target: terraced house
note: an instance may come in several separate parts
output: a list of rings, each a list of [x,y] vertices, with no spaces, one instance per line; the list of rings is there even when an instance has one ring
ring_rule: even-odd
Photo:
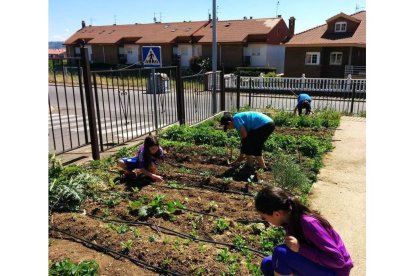
[[[340,13],[326,20],[326,24],[316,27],[294,35],[285,45],[285,69],[284,74],[288,77],[301,77],[303,73],[307,77],[338,78],[343,78],[351,74],[353,78],[365,78],[366,54],[366,11],[362,11],[351,15]]]
[[[211,58],[212,46],[212,20],[206,21],[182,22],[141,24],[96,26],[86,26],[84,20],[81,28],[64,42],[69,57],[79,56],[81,44],[88,48],[89,58],[92,63],[115,64],[134,64],[142,62],[141,46],[161,46],[162,66],[174,65],[179,61],[182,67],[189,67],[191,58],[198,57]],[[284,49],[280,44],[293,35],[294,30],[289,28],[280,16],[276,18],[249,19],[221,21],[217,21],[217,36],[218,64],[230,68],[241,66],[276,66],[279,72],[283,72],[284,60]]]

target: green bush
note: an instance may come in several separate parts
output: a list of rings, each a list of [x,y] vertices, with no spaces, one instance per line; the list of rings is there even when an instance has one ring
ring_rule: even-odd
[[[278,154],[275,159],[272,167],[272,171],[274,179],[277,185],[282,188],[286,189],[292,192],[300,192],[302,193],[308,191],[311,185],[310,181],[302,171],[301,167],[293,161],[292,157],[282,154]]]

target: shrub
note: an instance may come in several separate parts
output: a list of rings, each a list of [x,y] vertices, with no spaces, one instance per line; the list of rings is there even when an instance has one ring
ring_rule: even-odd
[[[309,180],[306,176],[302,171],[299,165],[294,162],[291,157],[280,153],[277,156],[272,167],[272,173],[275,181],[279,187],[286,189],[293,192],[303,192],[308,190],[311,184]]]

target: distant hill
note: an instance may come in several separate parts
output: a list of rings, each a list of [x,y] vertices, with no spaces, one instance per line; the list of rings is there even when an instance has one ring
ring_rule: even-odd
[[[47,48],[52,49],[58,49],[65,48],[64,44],[63,46],[63,41],[49,41],[49,47]]]

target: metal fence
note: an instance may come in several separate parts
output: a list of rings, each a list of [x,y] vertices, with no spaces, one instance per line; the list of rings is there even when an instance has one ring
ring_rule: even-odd
[[[178,121],[177,112],[176,84],[177,80],[177,67],[165,67],[154,69],[137,69],[96,71],[92,71],[92,84],[96,106],[96,119],[101,151],[127,142],[150,132],[156,131],[160,128],[173,124]]]
[[[239,77],[234,75],[232,76],[225,76],[226,106],[226,110],[237,110],[244,106],[248,106],[253,109],[258,109],[270,107],[289,111],[293,111],[297,103],[297,94],[306,93],[313,97],[312,106],[313,110],[331,109],[340,112],[354,114],[360,114],[366,112],[366,79],[341,79],[303,78],[276,78],[254,77]]]
[[[86,106],[83,85],[82,68],[80,62],[80,58],[65,58],[61,59],[49,59],[49,76],[48,101],[49,111],[48,109],[49,148],[58,153],[69,151],[87,145],[89,141],[88,133],[84,130],[87,126]]]
[[[214,94],[211,83],[212,75],[214,73],[207,73],[203,74],[200,74],[189,76],[182,77],[182,83],[184,99],[185,119],[185,124],[192,125],[202,121],[212,116],[217,113],[217,106],[220,106],[220,93],[223,93],[220,89],[220,85],[217,86],[215,94],[216,100],[216,107],[214,106],[213,101]],[[221,71],[216,71],[216,77],[218,84],[220,81]]]
[[[271,107],[292,112],[297,103],[297,94],[304,92],[313,97],[312,106],[313,110],[327,108],[346,113],[359,114],[365,112],[366,92],[366,79],[349,79],[275,78],[226,76],[220,71],[216,72],[217,87],[213,92],[212,72],[182,77],[179,68],[175,67],[128,69],[91,71],[86,48],[82,48],[80,58],[72,58],[51,60],[49,64],[49,150],[58,154],[91,144],[94,159],[99,159],[99,153],[113,147],[118,146],[151,132],[175,123],[192,125],[202,121],[224,110],[238,110],[246,105],[253,109],[259,109]]]

